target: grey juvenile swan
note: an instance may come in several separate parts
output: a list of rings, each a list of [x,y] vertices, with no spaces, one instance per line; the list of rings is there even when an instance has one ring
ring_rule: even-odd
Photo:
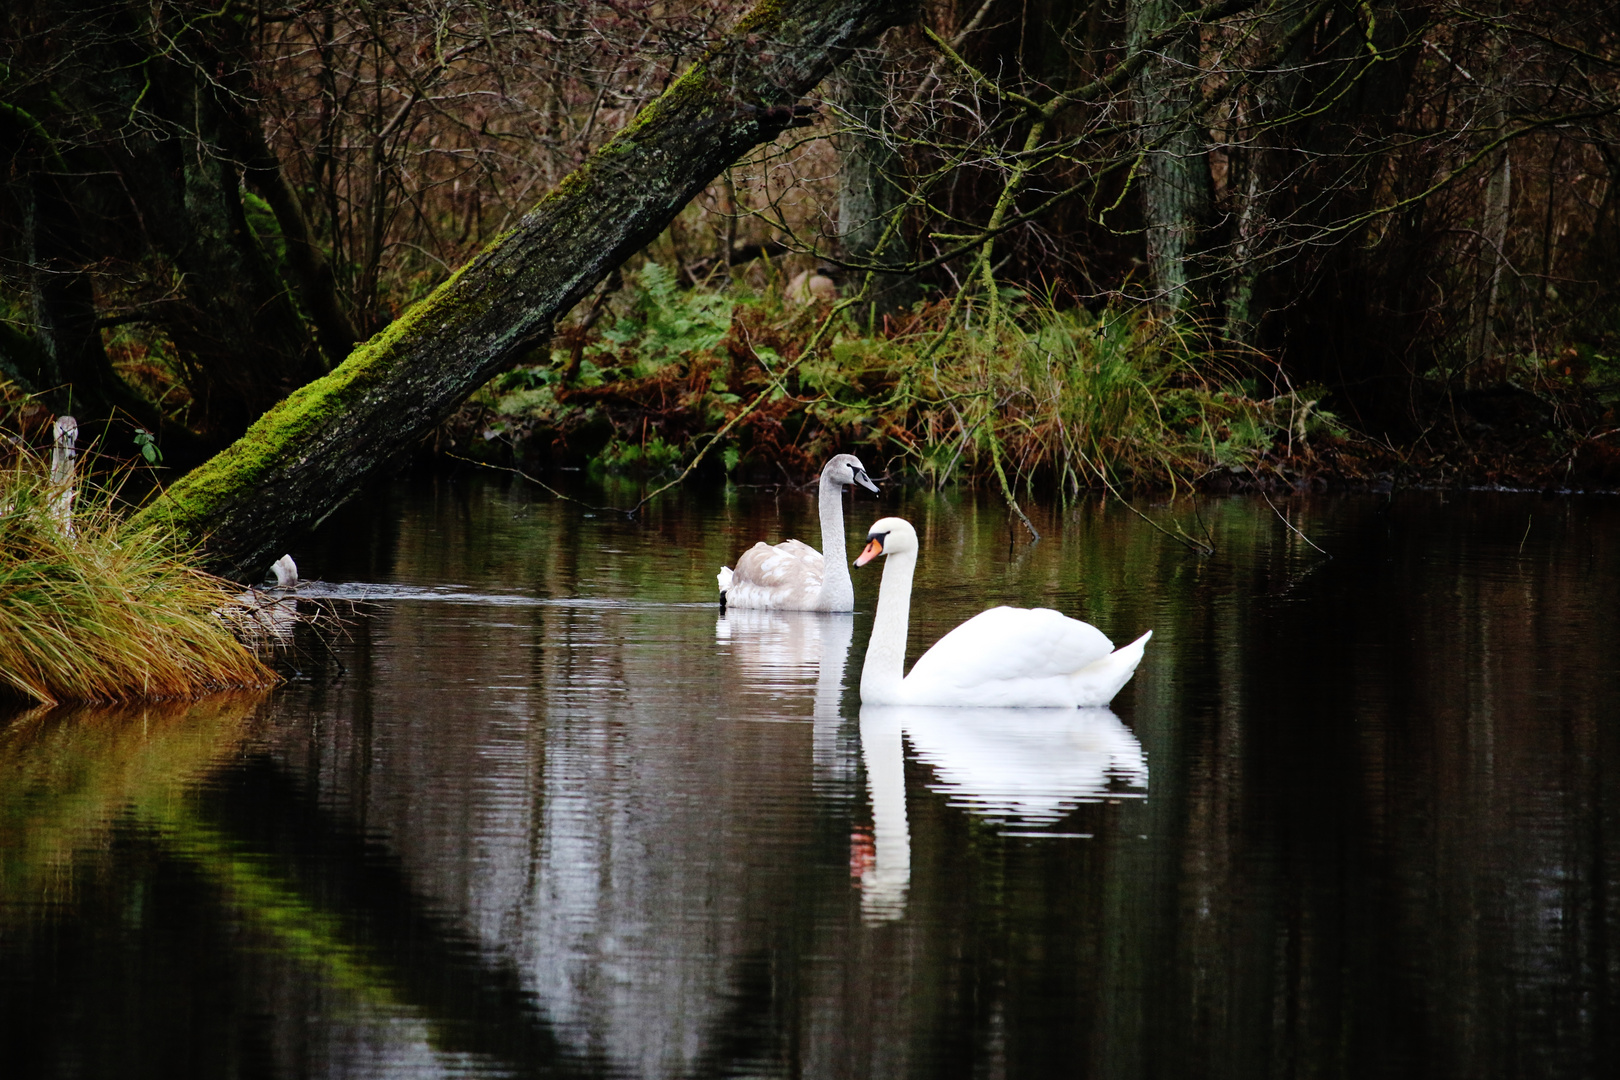
[[[773,546],[758,542],[738,559],[735,569],[723,566],[717,577],[723,607],[844,612],[853,611],[853,587],[847,563],[842,500],[843,488],[856,483],[876,494],[878,490],[855,455],[839,454],[828,461],[821,472],[818,493],[823,553],[794,538]]]

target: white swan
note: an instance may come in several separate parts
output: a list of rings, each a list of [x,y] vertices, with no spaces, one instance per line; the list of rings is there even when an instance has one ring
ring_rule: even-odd
[[[842,494],[845,487],[856,483],[877,494],[879,488],[869,479],[858,457],[841,453],[827,462],[820,475],[818,496],[823,550],[833,555],[831,559],[800,541],[790,539],[772,547],[760,541],[740,557],[735,568],[722,567],[717,576],[722,605],[728,608],[755,608],[847,612],[854,608],[853,586],[847,566]]]
[[[1107,637],[1094,627],[1051,610],[998,607],[980,613],[947,633],[916,661],[908,675],[903,673],[913,575],[919,553],[916,531],[905,519],[879,519],[868,532],[868,543],[854,565],[861,566],[882,555],[887,557],[861,681],[862,704],[907,704],[945,706],[1040,707],[1106,706],[1134,673],[1152,631],[1116,651]]]

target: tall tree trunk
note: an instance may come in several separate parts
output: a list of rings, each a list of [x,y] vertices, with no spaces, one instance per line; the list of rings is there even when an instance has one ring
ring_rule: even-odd
[[[795,104],[855,48],[911,15],[911,0],[765,0],[622,131],[567,178],[515,227],[328,375],[298,390],[259,420],[237,443],[163,492],[141,515],[202,541],[212,568],[242,576],[261,572],[288,534],[324,518],[369,477],[398,458],[488,378],[550,336],[554,323],[616,266],[655,237],[692,198],[742,154],[803,119]]]
[[[839,158],[838,221],[843,257],[856,264],[898,264],[910,261],[910,246],[896,218],[906,201],[901,181],[902,162],[886,120],[887,88],[883,72],[884,53],[880,50],[863,50],[851,56],[840,68],[834,79],[834,96],[851,125],[836,139]],[[914,275],[882,274],[875,279],[867,313],[887,314],[911,305],[918,293]]]
[[[1483,287],[1476,298],[1470,358],[1474,369],[1483,377],[1491,377],[1490,367],[1498,352],[1497,320],[1503,271],[1507,261],[1505,249],[1511,210],[1512,179],[1511,160],[1507,148],[1500,151],[1486,187],[1481,242],[1481,260],[1484,273]]]
[[[139,100],[161,122],[108,148],[137,209],[147,240],[170,260],[179,277],[178,295],[160,306],[161,322],[182,355],[187,384],[194,397],[190,423],[218,446],[238,436],[271,405],[327,370],[287,288],[248,223],[243,203],[239,129],[218,99],[228,91],[190,63],[150,60],[111,75],[115,99]]]
[[[24,233],[29,265],[36,347],[28,348],[14,335],[14,363],[28,388],[41,393],[57,412],[73,412],[85,420],[88,431],[92,421],[108,419],[120,413],[133,423],[173,438],[192,464],[201,458],[188,434],[165,423],[160,410],[131,388],[115,371],[104,348],[93,282],[84,267],[94,261],[75,210],[71,179],[62,174],[63,164],[48,154],[23,158],[30,166],[19,188],[24,199]]]
[[[1150,284],[1158,305],[1169,311],[1190,307],[1192,278],[1188,263],[1201,229],[1208,221],[1213,199],[1205,137],[1191,118],[1198,96],[1198,38],[1192,32],[1171,42],[1143,64],[1135,84],[1136,119],[1145,153],[1141,174]],[[1199,9],[1195,0],[1131,0],[1128,9],[1128,48],[1136,54],[1176,20]]]
[[[286,245],[286,261],[303,307],[312,322],[320,348],[329,366],[334,366],[350,353],[359,335],[340,298],[332,265],[316,238],[298,194],[284,173],[279,160],[266,141],[259,118],[240,107],[231,110],[231,121],[241,158],[245,163],[245,179],[270,206]]]
[[[84,256],[71,206],[58,189],[58,178],[38,166],[30,171],[26,181],[24,229],[29,263],[33,320],[48,366],[34,375],[35,384],[53,396],[65,394],[99,399],[103,373],[111,371],[97,324],[93,286],[83,268]],[[63,401],[57,407],[65,412],[82,405]]]
[[[1260,269],[1257,257],[1258,223],[1263,210],[1259,183],[1260,175],[1259,146],[1233,148],[1228,154],[1228,181],[1232,186],[1232,236],[1223,276],[1223,333],[1227,340],[1235,344],[1253,345],[1255,336],[1254,295]]]
[[[1468,361],[1471,376],[1464,381],[1471,384],[1496,376],[1491,363],[1497,355],[1497,318],[1503,271],[1506,264],[1506,247],[1512,200],[1512,167],[1508,146],[1498,149],[1484,195],[1480,244],[1481,285],[1476,291],[1473,307]],[[1492,63],[1487,138],[1497,138],[1507,127],[1510,72],[1503,69],[1503,50],[1499,42],[1491,50]]]

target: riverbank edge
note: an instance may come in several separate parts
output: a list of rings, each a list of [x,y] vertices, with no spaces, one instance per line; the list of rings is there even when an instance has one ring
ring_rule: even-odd
[[[1433,434],[1403,443],[1348,432],[1324,435],[1288,450],[1260,452],[1242,465],[1219,466],[1191,476],[1130,475],[1113,484],[1097,482],[1081,485],[1077,491],[1139,495],[1193,490],[1205,494],[1386,493],[1396,490],[1486,490],[1556,494],[1620,493],[1620,429],[1582,438],[1565,431],[1539,430],[1512,443],[1498,438],[1442,438]],[[454,465],[459,462],[540,474],[554,470],[653,483],[680,475],[681,460],[658,468],[606,468],[577,447],[558,447],[555,431],[542,427],[526,428],[475,400],[449,419],[422,448],[420,463]],[[814,484],[814,461],[795,469],[782,460],[742,461],[729,468],[716,456],[693,470],[692,479],[702,482],[792,488]],[[866,455],[867,467],[886,482],[933,488],[939,487],[905,466],[904,459],[863,447],[849,448]],[[1050,474],[1016,478],[1014,490],[1043,498],[1057,491]],[[993,488],[995,477],[966,472],[950,482],[971,488]]]

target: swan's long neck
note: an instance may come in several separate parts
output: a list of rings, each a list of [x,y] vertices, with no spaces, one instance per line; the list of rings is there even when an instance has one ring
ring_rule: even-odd
[[[854,631],[854,615],[831,614],[817,617],[821,631],[821,654],[814,701],[812,735],[812,769],[813,787],[819,792],[844,791],[841,785],[854,779],[853,762],[846,762],[840,751],[840,738],[843,728],[843,719],[840,707],[845,683],[845,671]]]
[[[898,703],[902,681],[908,631],[910,597],[917,556],[915,552],[903,552],[885,556],[878,601],[861,678],[861,698],[864,703]]]
[[[822,475],[819,487],[819,508],[824,565],[820,606],[822,610],[841,611],[853,610],[853,584],[850,576],[842,499],[842,486],[829,475]]]

